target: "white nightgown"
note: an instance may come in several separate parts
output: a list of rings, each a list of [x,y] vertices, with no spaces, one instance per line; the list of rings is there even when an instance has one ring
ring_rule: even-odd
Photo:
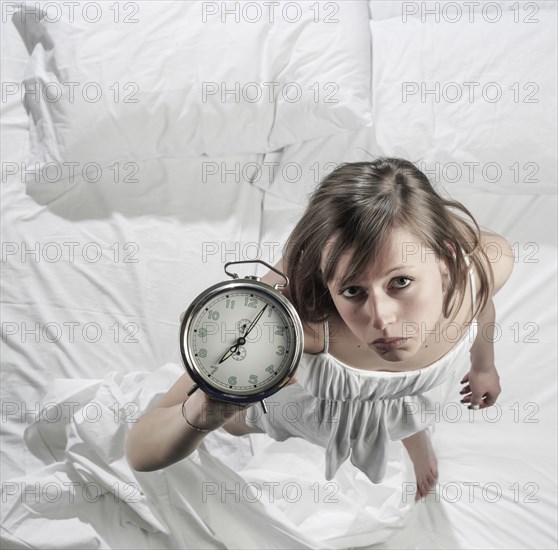
[[[252,407],[247,412],[247,425],[258,427],[280,442],[290,437],[301,437],[326,449],[326,479],[332,479],[341,464],[348,458],[374,482],[380,482],[385,475],[388,441],[400,440],[434,425],[441,415],[441,408],[470,367],[469,351],[475,341],[478,323],[475,318],[464,332],[457,326],[449,328],[442,337],[456,340],[456,344],[445,356],[423,369],[405,372],[366,371],[346,365],[328,353],[328,327],[325,323],[325,349],[320,354],[304,354],[297,371],[299,382],[286,387],[269,399],[270,414],[262,414],[262,408]],[[469,266],[473,312],[475,305],[475,278]]]

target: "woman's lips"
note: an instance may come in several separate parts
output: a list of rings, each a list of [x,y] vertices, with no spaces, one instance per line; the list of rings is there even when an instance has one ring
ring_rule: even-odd
[[[408,338],[399,338],[401,339],[379,340],[374,341],[371,345],[376,349],[380,351],[390,351],[395,349],[399,347],[405,343]]]

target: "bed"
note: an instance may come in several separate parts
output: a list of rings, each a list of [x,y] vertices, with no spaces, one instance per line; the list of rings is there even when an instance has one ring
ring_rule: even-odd
[[[557,548],[556,498],[557,400],[557,159],[557,10],[555,2],[419,2],[345,1],[321,2],[2,2],[2,185],[2,373],[2,545],[7,548]],[[412,159],[444,194],[465,204],[484,228],[507,238],[516,256],[512,277],[494,299],[497,315],[495,354],[503,390],[496,406],[476,413],[463,408],[457,395],[437,411],[433,440],[441,474],[435,491],[417,503],[403,490],[395,502],[392,491],[412,481],[412,466],[396,440],[385,480],[372,488],[362,474],[345,462],[333,483],[325,480],[323,450],[298,438],[279,443],[260,433],[235,437],[221,429],[209,435],[196,453],[167,469],[151,473],[132,472],[124,457],[123,442],[132,422],[183,373],[178,346],[179,315],[200,291],[226,278],[222,268],[227,261],[261,259],[273,265],[317,181],[341,162],[368,160],[382,154]],[[264,275],[264,266],[247,263],[244,274]]]

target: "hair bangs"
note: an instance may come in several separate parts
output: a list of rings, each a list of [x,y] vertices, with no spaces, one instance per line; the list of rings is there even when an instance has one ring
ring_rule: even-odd
[[[345,287],[355,282],[367,268],[375,266],[383,253],[384,246],[388,241],[389,234],[395,224],[394,219],[384,215],[380,219],[366,216],[368,217],[361,217],[358,224],[348,224],[338,236],[327,259],[326,268],[324,272],[324,282],[329,283],[337,273],[341,256],[348,253],[350,257],[347,270],[341,274],[337,283],[339,287]]]

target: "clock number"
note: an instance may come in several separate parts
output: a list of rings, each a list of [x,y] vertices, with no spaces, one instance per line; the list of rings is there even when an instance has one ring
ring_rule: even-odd
[[[258,383],[258,376],[253,374],[249,376],[248,383],[250,384],[254,384],[254,385]]]
[[[207,350],[203,348],[199,350],[198,355],[199,357],[203,358],[207,357]]]
[[[208,310],[208,318],[214,320],[218,320],[220,316],[219,312],[217,311]]]
[[[237,377],[233,376],[232,376],[228,378],[228,381],[229,385],[236,385],[237,383]]]
[[[244,305],[248,307],[257,308],[258,300],[257,298],[251,297],[245,297],[245,301]]]
[[[204,338],[207,336],[207,330],[204,328],[200,328],[198,331],[198,333],[199,337]]]
[[[218,366],[211,365],[210,367],[212,370],[211,375],[214,375],[216,371],[220,369],[219,368]]]
[[[235,301],[236,300],[227,299],[226,302],[226,308],[231,309],[231,310],[234,309]]]
[[[280,336],[284,336],[284,333],[285,327],[281,326],[278,326],[275,331],[275,334]]]
[[[277,351],[276,354],[280,356],[283,356],[285,353],[285,347],[283,346],[279,346]]]
[[[274,374],[274,370],[275,368],[273,364],[270,364],[265,370],[265,371],[271,373],[269,374]]]

